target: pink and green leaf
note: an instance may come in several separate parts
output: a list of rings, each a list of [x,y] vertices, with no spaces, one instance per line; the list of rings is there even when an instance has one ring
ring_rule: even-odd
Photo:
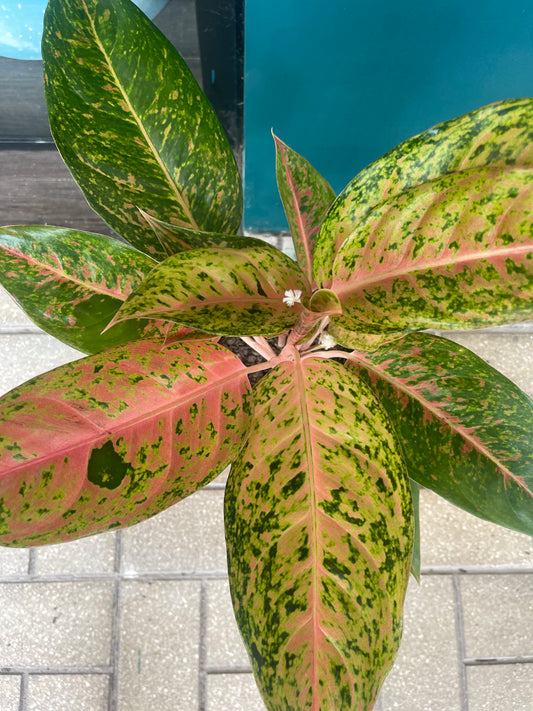
[[[362,220],[385,200],[390,200],[415,187],[434,180],[444,175],[473,169],[533,166],[533,98],[507,100],[486,106],[465,115],[440,124],[400,144],[360,172],[341,193],[328,212],[316,240],[314,259],[314,271],[316,282],[321,286],[330,286],[334,261],[341,244],[349,238]],[[360,251],[366,247],[363,238],[359,245]]]
[[[174,47],[130,0],[64,0],[49,4],[45,14],[42,49],[49,119],[54,140],[66,163],[90,204],[114,229],[136,247],[156,258],[165,258],[165,253],[151,228],[140,215],[138,207],[188,228],[217,232],[236,232],[241,221],[242,199],[240,178],[231,148],[214,112],[186,64]]]
[[[465,348],[448,340],[427,334],[411,334],[403,339],[370,354],[355,354],[354,368],[358,375],[365,378],[386,410],[401,441],[410,477],[468,512],[492,522],[533,536],[533,401],[508,379]]]
[[[0,545],[25,546],[65,541],[143,521],[189,495],[215,477],[234,458],[247,434],[250,420],[249,387],[244,366],[234,354],[214,344],[184,344],[164,349],[144,341],[107,351],[61,367],[24,384],[0,399]]]
[[[112,323],[131,318],[153,318],[170,320],[185,326],[221,335],[240,336],[261,335],[272,336],[283,332],[295,325],[302,310],[301,303],[289,308],[283,301],[285,290],[301,290],[304,296],[309,293],[310,288],[298,265],[287,256],[264,242],[257,240],[256,246],[237,249],[225,249],[213,248],[190,250],[176,254],[159,264],[125,302]]]
[[[231,592],[236,616],[264,700],[269,711],[294,711],[347,708],[360,711],[371,709],[400,642],[403,603],[409,572],[413,540],[411,492],[402,454],[387,416],[369,387],[338,362],[309,358],[280,364],[260,381],[254,391],[254,418],[248,442],[232,466],[226,489],[225,519]]]
[[[316,236],[328,209],[335,198],[335,193],[329,184],[308,161],[289,147],[273,134],[276,148],[276,171],[278,188],[290,229],[298,262],[309,281],[313,284],[313,253]]]
[[[374,334],[430,328],[452,329],[476,328],[524,320],[533,317],[533,170],[525,168],[469,170],[444,176],[383,202],[361,221],[349,239],[342,244],[334,264],[332,286],[343,306],[343,316],[338,319],[339,324],[351,330]]]
[[[0,227],[0,282],[9,291],[32,320],[42,329],[65,343],[86,353],[94,353],[119,344],[147,337],[164,339],[168,329],[168,323],[151,320],[135,320],[119,324],[106,332],[102,332],[129,294],[137,287],[156,264],[154,260],[130,246],[110,237],[57,227],[32,226]]]

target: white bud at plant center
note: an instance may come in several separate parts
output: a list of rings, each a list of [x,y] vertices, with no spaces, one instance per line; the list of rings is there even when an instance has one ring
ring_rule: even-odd
[[[319,345],[325,349],[326,350],[333,348],[336,344],[336,343],[333,337],[328,333],[323,333],[320,338]]]
[[[283,303],[287,304],[287,306],[292,307],[297,303],[301,303],[301,298],[302,290],[286,290],[284,293]]]

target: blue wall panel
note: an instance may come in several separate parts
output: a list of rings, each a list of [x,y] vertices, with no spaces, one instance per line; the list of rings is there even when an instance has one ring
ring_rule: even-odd
[[[245,142],[245,228],[260,230],[282,230],[287,228],[275,185],[273,144],[270,130],[309,160],[329,180],[337,193],[363,167],[405,139],[439,122],[500,99],[533,95],[533,7],[530,0],[433,0],[376,1],[314,0],[245,0],[245,76],[244,99]]]

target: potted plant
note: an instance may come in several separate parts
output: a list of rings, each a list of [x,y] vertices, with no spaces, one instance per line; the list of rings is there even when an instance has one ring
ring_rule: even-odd
[[[48,226],[13,226],[0,229],[0,280],[38,326],[88,356],[31,380],[0,399],[0,541],[6,546],[30,546],[63,541],[137,523],[193,493],[231,464],[224,500],[230,584],[235,615],[268,709],[372,709],[400,642],[403,603],[410,570],[418,576],[417,491],[422,484],[475,515],[522,532],[533,533],[533,401],[469,350],[425,330],[477,328],[527,319],[533,314],[532,99],[506,100],[442,124],[408,140],[362,171],[338,197],[308,162],[275,137],[279,189],[293,237],[297,261],[259,239],[238,235],[242,202],[240,177],[230,147],[212,110],[179,54],[130,0],[51,0],[45,15],[43,59],[50,124],[58,149],[90,204],[122,239]],[[262,357],[259,364],[248,366],[224,344],[235,336]]]

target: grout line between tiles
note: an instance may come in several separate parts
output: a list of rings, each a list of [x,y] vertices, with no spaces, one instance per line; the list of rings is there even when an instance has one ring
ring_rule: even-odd
[[[120,651],[120,636],[121,614],[123,558],[123,540],[122,531],[117,531],[115,541],[115,557],[114,562],[115,582],[115,586],[112,610],[112,620],[111,641],[110,660],[112,671],[109,682],[108,697],[108,711],[118,711],[119,697],[119,673]]]
[[[30,548],[28,558],[28,566],[27,573],[30,578],[32,578],[35,576],[36,564],[36,552],[35,548]]]
[[[11,666],[4,666],[0,667],[0,676],[11,676],[26,675],[30,676],[71,675],[108,675],[113,673],[113,669],[110,665],[80,666],[73,665],[69,666],[34,666],[15,665]]]
[[[454,576],[471,575],[513,575],[520,574],[529,575],[533,574],[533,567],[529,566],[509,565],[480,565],[450,566],[443,565],[441,566],[422,566],[421,571],[421,575],[450,575]]]
[[[518,656],[502,657],[488,657],[468,658],[464,658],[463,662],[467,666],[488,666],[505,665],[528,664],[533,664],[533,655],[516,655]]]
[[[141,573],[135,572],[108,572],[88,574],[47,574],[39,576],[35,575],[14,575],[0,579],[0,584],[20,584],[75,583],[112,581],[118,578],[124,581],[152,582],[170,580],[208,580],[227,579],[228,575],[226,570],[207,570],[205,571],[153,571]]]
[[[28,702],[28,694],[29,678],[27,674],[23,673],[20,679],[20,692],[19,707],[19,711],[26,711]]]
[[[465,655],[465,642],[463,614],[460,580],[457,575],[452,575],[452,582],[454,597],[455,621],[457,648],[457,660],[459,679],[459,685],[460,703],[461,711],[468,711],[469,705],[467,679],[466,668],[464,664]]]
[[[211,675],[228,674],[253,674],[251,666],[247,665],[228,666],[220,665],[212,665],[206,667],[206,673]]]
[[[200,597],[199,624],[199,638],[198,642],[199,646],[198,659],[198,711],[207,711],[207,647],[208,601],[207,582],[205,578],[201,580]]]

